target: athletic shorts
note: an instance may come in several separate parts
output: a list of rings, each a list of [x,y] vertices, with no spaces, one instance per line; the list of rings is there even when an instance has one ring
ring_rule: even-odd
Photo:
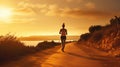
[[[62,41],[63,40],[66,40],[66,36],[61,36]]]

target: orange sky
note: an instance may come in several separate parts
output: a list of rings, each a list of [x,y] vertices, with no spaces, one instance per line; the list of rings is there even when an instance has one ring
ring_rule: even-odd
[[[39,35],[59,35],[59,29],[60,29],[63,22],[65,22],[66,26],[66,27],[68,30],[68,34],[71,35],[79,35],[83,33],[88,32],[88,28],[92,25],[104,25],[109,23],[110,18],[114,17],[115,15],[120,16],[120,0],[9,0],[11,1],[5,0],[0,0],[0,35],[2,35],[6,34],[10,32],[18,36],[22,36]]]

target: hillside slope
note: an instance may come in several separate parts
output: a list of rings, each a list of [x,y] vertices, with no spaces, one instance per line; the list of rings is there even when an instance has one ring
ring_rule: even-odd
[[[97,26],[91,26],[89,29],[89,33],[82,34],[80,37],[79,42],[80,43],[93,47],[98,48],[100,49],[108,52],[110,56],[118,56],[116,57],[120,56],[120,17],[116,17],[116,15],[114,19],[113,17],[110,21],[110,24],[109,24],[105,26],[95,25]]]

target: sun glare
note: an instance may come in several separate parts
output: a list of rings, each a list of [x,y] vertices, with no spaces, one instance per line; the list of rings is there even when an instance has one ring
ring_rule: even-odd
[[[11,17],[10,16],[12,15],[12,13],[11,9],[7,8],[0,8],[0,19],[3,20],[9,20],[7,19]]]

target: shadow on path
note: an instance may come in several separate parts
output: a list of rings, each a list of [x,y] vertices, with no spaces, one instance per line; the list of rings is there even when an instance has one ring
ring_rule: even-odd
[[[81,58],[83,58],[93,60],[106,61],[110,61],[106,58],[101,58],[103,57],[99,58],[95,57],[83,56],[82,55],[70,52],[65,52],[66,54],[74,56]]]

